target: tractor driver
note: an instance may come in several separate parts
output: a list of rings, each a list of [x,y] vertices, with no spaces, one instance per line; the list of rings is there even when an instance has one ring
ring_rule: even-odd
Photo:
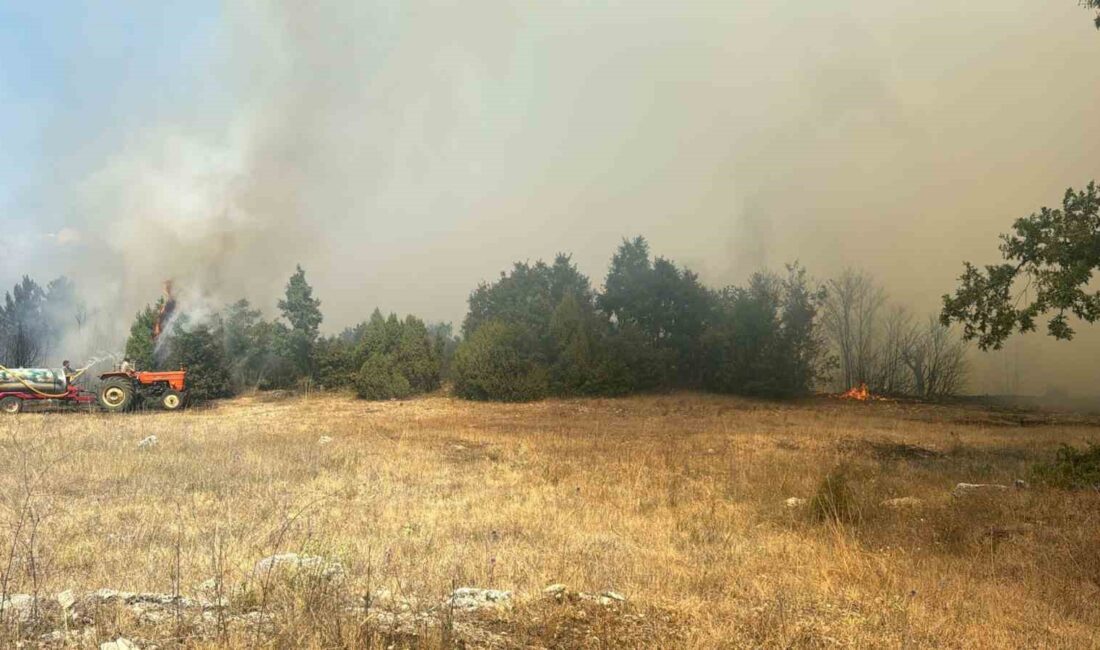
[[[129,360],[124,358],[119,368],[120,372],[126,373],[128,374],[133,372],[132,366]]]
[[[62,368],[67,383],[71,382],[76,372],[71,366],[69,360],[64,360]]]

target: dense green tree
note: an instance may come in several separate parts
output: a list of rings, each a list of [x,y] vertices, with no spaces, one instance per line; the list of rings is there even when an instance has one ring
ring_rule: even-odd
[[[631,357],[620,347],[613,345],[613,339],[617,337],[610,324],[589,302],[581,302],[575,295],[567,294],[559,303],[551,319],[550,330],[553,343],[553,355],[549,366],[551,391],[558,395],[613,395],[624,394],[641,388],[631,366]]]
[[[376,400],[395,399],[404,399],[413,394],[413,388],[405,375],[401,372],[398,364],[391,355],[377,354],[367,358],[360,370],[355,383],[357,395],[364,399]]]
[[[159,312],[165,300],[161,297],[155,304],[147,306],[137,313],[131,326],[130,333],[125,346],[124,356],[132,362],[137,368],[145,370],[154,370],[158,368],[156,353],[156,343],[153,336],[155,323]]]
[[[302,377],[312,377],[314,372],[314,348],[319,335],[319,327],[323,319],[320,309],[320,301],[313,297],[313,291],[306,279],[304,269],[299,265],[286,286],[285,297],[278,302],[278,307],[286,321],[291,325],[288,335],[282,342],[283,350],[294,363]]]
[[[10,368],[27,367],[40,363],[48,349],[50,330],[45,311],[45,293],[39,285],[28,276],[24,276],[5,296],[3,305],[0,310],[0,363]]]
[[[497,335],[504,334],[505,340],[524,343],[513,351],[523,358],[496,365],[499,355],[477,366],[482,373],[478,384],[483,386],[486,394],[491,393],[484,371],[493,367],[501,369],[516,365],[539,370],[528,372],[540,382],[546,379],[547,387],[538,386],[537,394],[586,394],[595,392],[604,380],[595,375],[608,370],[604,344],[609,327],[606,319],[595,311],[595,296],[587,277],[580,273],[569,256],[560,253],[550,266],[541,261],[534,264],[518,263],[497,281],[480,285],[469,298],[470,310],[463,324],[466,341],[456,349],[455,372],[459,372],[457,360],[463,345],[470,347],[478,330],[486,323],[506,324],[506,330],[497,330]],[[477,357],[468,350],[464,357],[465,385],[470,386],[469,371],[475,367],[470,362]],[[495,354],[502,342],[495,339],[491,346],[479,338],[482,353]],[[492,396],[479,399],[498,399]]]
[[[588,278],[579,272],[568,255],[559,254],[552,265],[539,261],[534,264],[516,263],[510,273],[505,273],[494,283],[482,283],[469,297],[469,311],[463,323],[463,336],[469,338],[484,322],[497,321],[511,324],[524,328],[536,339],[539,348],[545,355],[551,347],[549,325],[554,311],[565,295],[572,295],[581,303],[592,303],[593,295]]]
[[[825,297],[823,289],[811,287],[805,270],[798,265],[788,266],[786,278],[770,272],[753,274],[747,287],[730,287],[718,293],[716,314],[703,337],[705,356],[703,367],[704,384],[708,389],[720,392],[775,396],[788,396],[809,393],[828,365],[827,349],[816,324],[816,316]]]
[[[225,352],[230,368],[234,389],[239,391],[272,383],[273,370],[277,371],[279,365],[284,366],[282,374],[288,376],[282,385],[291,384],[293,372],[288,366],[288,362],[278,354],[279,342],[286,338],[286,328],[280,324],[274,324],[264,320],[261,311],[252,307],[248,300],[243,299],[226,307],[221,315]]]
[[[769,394],[775,392],[776,374],[771,366],[776,350],[775,334],[779,327],[778,313],[781,307],[780,280],[772,274],[759,273],[752,276],[748,287],[730,287],[719,292],[717,298],[717,315],[703,337],[703,346],[707,353],[703,370],[705,387],[713,391],[748,394]]]
[[[537,349],[539,345],[529,330],[518,324],[489,321],[480,324],[458,347],[454,361],[454,389],[456,394],[467,399],[505,401],[527,401],[541,399],[550,393],[550,379],[545,364],[540,362]]]
[[[262,320],[257,323],[253,332],[256,349],[262,352],[256,386],[262,389],[279,389],[292,388],[301,377],[299,367],[293,356],[295,350],[291,331],[283,322]]]
[[[669,375],[680,385],[696,385],[700,379],[702,356],[700,341],[712,313],[714,298],[693,273],[660,256],[651,261],[648,244],[643,237],[624,240],[612,259],[604,290],[597,298],[597,304],[613,321],[617,327],[632,327],[646,337],[651,345],[658,349],[675,351],[675,359]]]
[[[331,389],[345,388],[354,385],[358,371],[357,360],[359,356],[356,349],[356,345],[339,336],[320,338],[316,345],[315,352],[317,381],[322,388]]]
[[[400,399],[415,394],[433,391],[439,388],[441,360],[440,350],[424,322],[410,315],[401,321],[394,313],[385,318],[377,308],[367,323],[359,329],[361,333],[356,358],[359,364],[355,384],[359,396],[368,399]]]
[[[957,322],[962,324],[964,340],[977,339],[980,349],[998,349],[1014,331],[1024,332],[1036,330],[1036,319],[1052,313],[1047,323],[1048,334],[1058,339],[1070,339],[1075,334],[1070,322],[1071,315],[1090,324],[1100,318],[1100,291],[1090,290],[1091,275],[1100,268],[1100,194],[1095,183],[1090,183],[1084,191],[1066,190],[1061,209],[1042,208],[1039,212],[1017,220],[1011,234],[1002,235],[1000,250],[1005,262],[980,269],[967,262],[954,296],[945,295],[941,319],[944,325]]]
[[[185,314],[177,317],[167,344],[169,348],[168,367],[184,368],[188,371],[186,379],[188,398],[193,401],[199,401],[230,396],[233,392],[233,385],[225,352],[224,337],[219,319],[194,325],[190,324]]]

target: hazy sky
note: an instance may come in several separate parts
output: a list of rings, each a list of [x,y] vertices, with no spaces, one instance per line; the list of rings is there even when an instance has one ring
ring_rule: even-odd
[[[4,287],[26,272],[43,282],[66,272],[126,329],[135,309],[156,297],[161,280],[172,277],[194,303],[216,304],[246,295],[269,313],[295,263],[302,262],[323,303],[329,331],[357,321],[374,307],[458,322],[470,289],[516,261],[569,252],[598,285],[619,239],[644,234],[656,251],[695,268],[712,286],[740,282],[753,269],[799,259],[820,279],[851,265],[873,272],[900,302],[930,313],[961,271],[962,260],[995,261],[996,235],[1039,206],[1058,204],[1065,189],[1099,177],[1100,35],[1075,0],[748,2],[506,2],[341,2],[53,3],[0,2],[0,220],[6,245],[0,268]],[[1100,387],[1100,333],[1093,329],[1072,344],[1055,344],[1033,334],[1009,354],[979,364],[975,389],[999,390],[1008,361],[1023,363],[1023,389]]]

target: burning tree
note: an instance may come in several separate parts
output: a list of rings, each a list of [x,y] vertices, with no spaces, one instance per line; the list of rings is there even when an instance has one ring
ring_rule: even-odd
[[[125,356],[139,368],[151,370],[159,368],[162,364],[163,354],[158,355],[158,340],[166,330],[175,311],[176,301],[172,291],[172,282],[167,280],[164,284],[164,294],[151,306],[147,306],[137,314],[131,327],[130,334],[125,347]]]

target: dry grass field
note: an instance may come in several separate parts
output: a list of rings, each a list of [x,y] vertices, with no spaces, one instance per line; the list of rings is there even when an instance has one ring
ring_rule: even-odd
[[[178,606],[170,617],[151,621],[127,607],[96,606],[83,633],[42,635],[76,625],[44,605],[30,617],[5,616],[2,644],[97,646],[120,636],[157,647],[685,647],[1100,647],[1100,494],[1031,487],[956,498],[950,492],[957,482],[1013,483],[1062,444],[1100,440],[1100,419],[885,402],[852,403],[820,398],[798,403],[774,403],[713,396],[680,395],[508,405],[476,404],[436,396],[404,402],[368,403],[340,395],[278,397],[260,394],[181,413],[114,415],[90,413],[26,414],[0,419],[0,568],[4,593],[38,595],[44,603],[67,589],[79,594],[104,588],[194,596],[216,581],[217,612],[200,615]],[[340,562],[341,576],[256,574],[253,566],[264,557],[290,551]],[[445,604],[456,586],[513,591],[510,605],[461,615]],[[575,592],[623,594],[626,602],[547,597],[542,590],[556,582]],[[881,502],[903,496],[921,501],[892,507]],[[140,450],[138,442],[153,434],[157,446]],[[386,606],[407,616],[380,616]],[[788,508],[790,496],[809,500]]]

